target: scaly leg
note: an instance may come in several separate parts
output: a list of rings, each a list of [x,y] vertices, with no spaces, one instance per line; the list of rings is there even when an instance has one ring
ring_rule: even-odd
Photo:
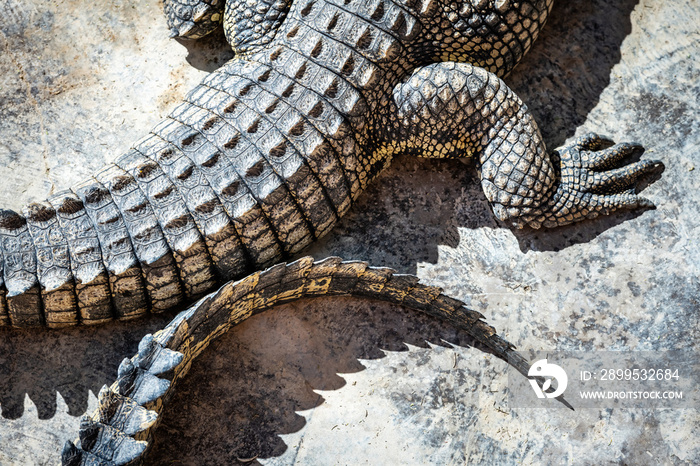
[[[580,138],[549,156],[534,119],[520,99],[495,75],[473,65],[444,62],[417,69],[409,79],[394,89],[394,99],[398,109],[399,138],[387,144],[395,152],[410,152],[429,157],[449,157],[478,156],[482,187],[497,218],[520,228],[527,224],[534,228],[560,226],[620,209],[654,206],[651,202],[635,194],[633,186],[638,178],[660,166],[659,161],[643,161],[620,167],[621,161],[627,156],[642,150],[640,145],[624,143],[608,147],[612,142],[592,134]]]

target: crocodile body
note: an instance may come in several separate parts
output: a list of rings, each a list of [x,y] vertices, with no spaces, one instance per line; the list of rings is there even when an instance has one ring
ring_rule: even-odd
[[[263,0],[259,2],[208,0],[169,0],[165,5],[176,35],[202,36],[223,21],[227,36],[238,56],[204,79],[169,116],[125,154],[83,183],[24,209],[22,213],[0,211],[1,278],[0,289],[0,325],[58,327],[133,318],[192,301],[219,285],[292,256],[329,231],[368,185],[400,152],[429,157],[476,157],[482,186],[497,218],[513,226],[558,226],[619,209],[652,205],[634,194],[632,183],[660,163],[647,160],[620,167],[623,157],[643,150],[637,144],[617,144],[591,134],[550,155],[526,106],[502,81],[530,47],[546,20],[554,0],[475,0],[456,2],[433,0]]]
[[[135,356],[124,360],[119,367],[117,380],[100,391],[97,410],[91,415],[82,417],[77,445],[67,440],[61,457],[65,466],[139,464],[143,461],[162,413],[176,388],[176,382],[186,375],[194,360],[211,342],[245,319],[276,305],[301,299],[325,296],[351,296],[385,301],[426,313],[445,321],[466,332],[482,345],[526,375],[530,365],[483,320],[479,313],[466,308],[463,303],[442,294],[439,288],[423,285],[415,276],[395,274],[391,269],[369,267],[365,262],[343,262],[338,257],[316,262],[309,256],[289,264],[278,264],[263,272],[257,272],[237,282],[231,282],[180,314],[162,330],[144,337]]]

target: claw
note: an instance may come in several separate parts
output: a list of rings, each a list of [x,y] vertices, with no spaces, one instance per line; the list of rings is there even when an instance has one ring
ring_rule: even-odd
[[[195,7],[193,12],[192,13],[192,19],[195,23],[200,21],[202,19],[210,12],[211,8],[211,6],[206,4],[202,4],[200,3]]]
[[[650,200],[646,198],[637,196],[638,201],[637,206],[638,207],[643,208],[656,209],[656,206],[653,201]]]
[[[188,34],[195,28],[195,23],[194,23],[190,21],[185,21],[180,27],[178,31],[178,36],[176,37],[187,38]]]
[[[593,174],[590,184],[590,191],[597,192],[606,191],[610,193],[620,192],[635,182],[642,176],[653,170],[659,166],[659,161],[646,160],[644,161],[636,162],[623,167]]]

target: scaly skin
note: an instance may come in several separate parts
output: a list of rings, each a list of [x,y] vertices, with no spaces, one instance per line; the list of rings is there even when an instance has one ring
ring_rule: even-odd
[[[167,19],[171,32],[171,38],[179,37],[193,39],[197,39],[208,35],[219,27],[223,18],[223,12],[225,0],[164,0],[164,7]]]
[[[419,284],[416,276],[395,274],[391,269],[370,267],[364,262],[343,262],[338,257],[316,262],[309,256],[289,264],[278,264],[263,272],[257,272],[238,282],[231,282],[180,314],[162,330],[143,338],[136,356],[124,360],[119,367],[117,380],[110,387],[104,386],[100,392],[97,411],[81,420],[78,447],[67,440],[61,457],[65,466],[140,464],[144,458],[162,413],[173,393],[177,382],[187,374],[195,358],[217,338],[247,318],[279,304],[319,296],[352,296],[386,301],[439,318],[470,334],[475,340],[527,376],[529,364],[513,350],[513,346],[498,336],[493,328],[486,324],[479,313],[466,308],[463,303],[443,295],[439,288]]]
[[[482,186],[497,218],[513,226],[557,226],[626,208],[652,205],[634,194],[632,183],[660,163],[647,160],[616,169],[623,157],[642,150],[637,144],[617,145],[591,134],[549,155],[529,110],[499,78],[509,73],[529,48],[546,20],[554,0],[477,0],[450,2],[443,0],[276,0],[215,2],[211,0],[167,0],[166,9],[174,34],[200,38],[225,18],[224,31],[239,55],[203,80],[167,118],[124,155],[85,182],[38,205],[27,206],[22,215],[8,211],[0,212],[0,232],[4,283],[0,284],[0,325],[56,327],[98,323],[113,318],[128,319],[190,301],[222,283],[283,260],[328,232],[396,153],[408,152],[427,157],[478,157]]]

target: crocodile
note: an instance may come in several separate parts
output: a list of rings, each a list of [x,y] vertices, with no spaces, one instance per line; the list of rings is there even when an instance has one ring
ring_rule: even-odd
[[[262,272],[256,272],[241,280],[229,283],[179,314],[165,328],[142,338],[135,356],[123,360],[119,367],[117,381],[100,389],[97,409],[90,415],[82,416],[77,441],[66,441],[61,454],[63,466],[139,464],[145,460],[163,411],[167,407],[179,380],[184,378],[198,355],[210,344],[233,327],[249,317],[283,303],[324,296],[346,296],[384,301],[422,312],[442,320],[467,333],[479,345],[510,364],[526,377],[530,364],[515,351],[513,346],[498,335],[493,327],[484,322],[481,314],[468,308],[462,302],[444,295],[440,288],[421,284],[416,276],[396,274],[392,269],[369,267],[367,263],[359,261],[343,261],[335,256],[316,262],[312,257],[304,257],[294,262],[278,264]]]
[[[174,36],[195,39],[221,27],[237,55],[195,87],[178,107],[126,153],[80,184],[18,211],[0,210],[0,325],[13,327],[89,325],[164,311],[194,301],[222,284],[294,256],[310,243],[328,233],[368,185],[400,153],[433,158],[475,157],[482,188],[497,220],[512,227],[556,227],[624,208],[651,208],[654,204],[636,193],[637,179],[663,165],[655,160],[625,161],[644,152],[640,143],[615,143],[592,133],[548,153],[533,116],[515,93],[502,81],[529,49],[549,15],[554,0],[475,0],[452,2],[441,0],[165,0],[165,10]]]

